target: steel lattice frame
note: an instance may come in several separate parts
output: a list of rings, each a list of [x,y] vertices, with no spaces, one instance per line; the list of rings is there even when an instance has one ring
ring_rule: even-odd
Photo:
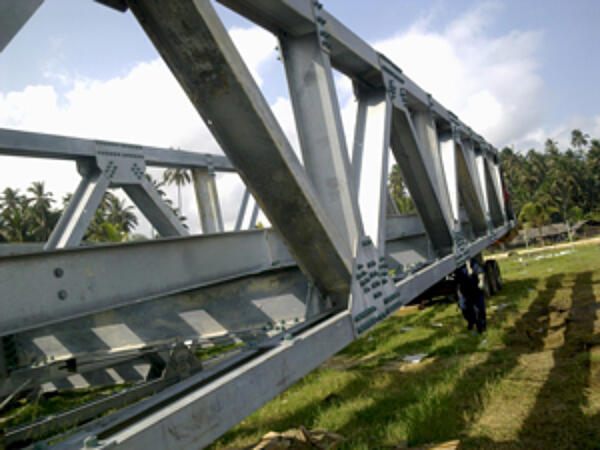
[[[0,154],[75,160],[83,180],[43,251],[10,247],[0,258],[0,396],[6,396],[26,386],[84,382],[88,385],[135,379],[124,374],[130,368],[167,366],[161,377],[104,400],[32,425],[6,432],[5,441],[11,444],[40,439],[46,431],[74,425],[81,420],[157,391],[153,396],[81,427],[55,447],[61,448],[88,446],[130,448],[197,448],[207,444],[365,332],[507,233],[515,222],[505,202],[497,151],[414,83],[383,55],[378,53],[312,0],[224,0],[220,2],[278,36],[304,161],[299,161],[209,0],[103,0],[109,6],[133,13],[172,71],[227,157],[0,129]],[[126,192],[165,239],[121,245],[78,247],[105,190],[118,187]],[[147,166],[191,168],[204,235],[190,236],[144,176]],[[237,171],[247,187],[234,232],[224,233],[214,174],[218,171]],[[248,345],[231,357],[200,369],[185,359],[181,340],[217,340],[228,338],[244,340]],[[358,104],[353,149],[347,149],[331,70],[335,68],[352,79]],[[391,149],[419,214],[400,216],[390,201],[386,182]],[[42,0],[5,1],[0,12],[1,50]],[[274,230],[238,231],[255,225],[259,206],[270,221]]]

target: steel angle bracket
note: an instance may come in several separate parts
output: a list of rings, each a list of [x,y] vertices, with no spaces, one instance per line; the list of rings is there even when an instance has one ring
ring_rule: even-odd
[[[115,149],[115,144],[102,141],[96,141],[96,152],[95,161],[98,168],[110,181],[112,187],[117,187],[123,184],[137,184],[141,183],[146,171],[146,165],[144,156],[141,152],[137,151],[135,146],[122,145],[123,148]]]
[[[350,306],[352,314],[355,331],[357,337],[363,334],[370,329],[377,323],[383,320],[391,313],[401,306],[400,297],[400,292],[396,287],[389,272],[385,257],[381,255],[375,247],[370,237],[364,235],[359,243],[353,271]]]

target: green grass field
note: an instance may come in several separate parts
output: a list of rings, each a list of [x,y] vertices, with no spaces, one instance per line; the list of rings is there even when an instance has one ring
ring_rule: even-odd
[[[462,448],[600,449],[600,246],[574,248],[571,253],[559,255],[559,249],[526,258],[513,257],[500,261],[505,283],[501,292],[488,300],[488,332],[482,337],[469,333],[456,305],[438,305],[410,314],[391,317],[256,412],[221,438],[212,448],[241,447],[252,444],[268,431],[280,431],[301,426],[311,429],[324,429],[342,434],[346,439],[341,448],[366,449],[411,446],[460,439]],[[403,356],[426,352],[430,357],[418,364],[402,362]]]

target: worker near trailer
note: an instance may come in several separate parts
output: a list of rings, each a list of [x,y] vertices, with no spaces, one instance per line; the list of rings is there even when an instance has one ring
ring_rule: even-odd
[[[486,317],[484,291],[485,275],[484,267],[474,258],[473,258],[455,272],[455,278],[458,284],[459,296],[459,306],[465,319],[467,320],[469,331],[475,326],[479,333],[483,333],[486,329]]]

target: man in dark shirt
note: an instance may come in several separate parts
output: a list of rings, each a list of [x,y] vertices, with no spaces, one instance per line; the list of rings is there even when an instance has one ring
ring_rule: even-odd
[[[462,267],[458,269],[455,273],[459,289],[459,305],[464,317],[467,321],[469,330],[476,326],[478,332],[483,333],[486,329],[486,318],[484,294],[483,290],[485,277],[484,269],[474,257]]]

